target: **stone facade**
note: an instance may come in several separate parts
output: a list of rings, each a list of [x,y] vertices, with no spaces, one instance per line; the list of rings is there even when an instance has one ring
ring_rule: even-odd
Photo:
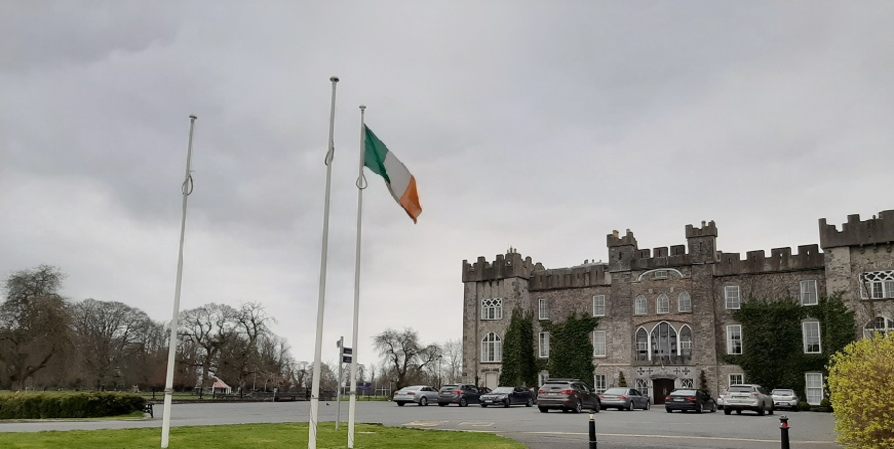
[[[749,251],[743,259],[738,253],[724,253],[716,249],[717,228],[714,221],[684,228],[688,244],[640,250],[630,229],[623,235],[616,231],[607,236],[608,262],[590,262],[570,268],[548,269],[511,249],[491,262],[480,256],[474,264],[463,260],[464,305],[463,338],[464,356],[463,381],[496,387],[501,367],[501,341],[515,308],[533,312],[535,321],[535,352],[539,352],[540,315],[543,306],[550,319],[560,321],[574,312],[589,314],[603,313],[593,339],[600,348],[603,334],[606,348],[593,356],[597,389],[616,385],[622,372],[629,385],[643,389],[659,404],[670,389],[698,385],[700,373],[704,370],[711,391],[722,391],[743,372],[740,367],[722,363],[736,329],[730,307],[749,298],[802,298],[803,293],[815,292],[815,298],[838,292],[855,312],[861,339],[864,325],[877,328],[876,322],[894,324],[894,209],[862,222],[859,215],[851,215],[840,230],[819,219],[820,244],[799,246],[795,254],[790,248],[772,249],[769,256],[763,251]]]

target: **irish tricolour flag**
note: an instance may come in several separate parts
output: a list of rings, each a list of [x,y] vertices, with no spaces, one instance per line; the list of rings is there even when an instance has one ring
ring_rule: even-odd
[[[415,223],[422,210],[417,189],[415,177],[410,173],[406,167],[386,146],[373,132],[370,128],[364,125],[365,131],[365,148],[364,165],[374,172],[382,176],[385,180],[389,190],[396,201],[400,204]]]

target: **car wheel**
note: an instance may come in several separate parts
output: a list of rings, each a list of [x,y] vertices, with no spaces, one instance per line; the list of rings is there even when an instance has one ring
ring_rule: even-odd
[[[726,407],[725,406],[723,410],[725,415],[730,415],[731,413],[731,409],[730,409]]]
[[[541,413],[547,413],[548,411],[548,409],[547,408],[539,407],[538,408]]]
[[[426,397],[422,397],[419,402],[419,406],[427,406],[428,404],[427,398]]]
[[[449,404],[445,403],[440,403],[439,401],[438,405],[441,407],[445,407]]]
[[[481,404],[479,405],[483,408],[486,408],[487,406],[487,404]]]
[[[463,397],[464,398],[460,398],[459,405],[461,407],[466,407],[468,404],[467,400]]]
[[[644,410],[650,410],[651,406],[651,402],[649,401],[647,401],[645,406]]]
[[[758,410],[757,409],[757,413],[759,416],[763,416],[765,414],[765,410],[763,405],[762,404]]]
[[[704,412],[704,404],[702,403],[697,403],[696,406],[696,413],[700,414]]]
[[[737,409],[739,410],[736,410],[736,414],[740,415],[742,414],[742,410],[741,409]]]
[[[713,413],[717,412],[717,408],[716,403],[713,403],[710,412]]]
[[[628,411],[633,411],[634,409],[634,403],[632,399],[628,407],[627,408]]]
[[[532,398],[528,398],[528,399],[525,405],[527,406],[525,407],[532,407],[533,405],[533,400]]]
[[[796,412],[800,411],[800,407],[798,406],[794,406],[790,408],[792,412]]]
[[[667,413],[672,413],[672,410],[668,408],[665,409]]]
[[[773,415],[774,413],[774,409],[773,405],[771,405],[768,411],[768,415]]]
[[[574,409],[574,413],[581,413],[582,411],[582,403],[579,399],[576,404]]]
[[[397,405],[402,407],[403,406],[406,404],[403,402],[397,402]]]
[[[510,406],[510,399],[507,398],[504,402],[504,408],[509,408]]]

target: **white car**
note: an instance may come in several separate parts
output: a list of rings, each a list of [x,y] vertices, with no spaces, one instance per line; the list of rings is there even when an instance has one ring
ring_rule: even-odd
[[[740,385],[734,385],[729,387],[728,394],[724,399],[724,414],[729,415],[733,411],[740,415],[743,410],[755,411],[759,415],[763,416],[766,413],[772,415],[774,411],[773,400],[761,386],[753,384],[742,384]]]
[[[399,406],[403,406],[407,403],[415,403],[421,406],[426,406],[432,402],[437,403],[438,397],[438,391],[430,386],[420,385],[405,387],[395,392],[393,400]]]
[[[784,408],[794,411],[799,411],[800,402],[796,393],[791,389],[773,389],[771,392],[775,408],[780,409]]]

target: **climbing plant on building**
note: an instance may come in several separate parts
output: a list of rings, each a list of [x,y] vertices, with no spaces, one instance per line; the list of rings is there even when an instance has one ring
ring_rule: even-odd
[[[820,298],[818,305],[804,306],[794,299],[775,300],[751,299],[742,303],[741,308],[733,312],[733,317],[742,327],[742,355],[727,355],[723,358],[727,363],[739,365],[743,370],[749,383],[759,384],[768,389],[779,388],[791,388],[803,393],[805,389],[805,372],[821,372],[825,374],[831,355],[841,350],[855,338],[855,321],[853,312],[846,307],[839,295]],[[818,321],[820,330],[820,347],[813,353],[806,352],[803,322]]]
[[[503,349],[503,362],[499,381],[499,385],[524,386],[537,386],[537,378],[538,368],[534,348],[533,313],[524,311],[517,307],[512,313],[511,321],[504,336]]]
[[[560,378],[577,378],[592,388],[594,379],[592,332],[598,325],[600,319],[575,312],[563,322],[544,321],[542,325],[544,329],[550,333],[550,352],[547,366],[551,377]]]

